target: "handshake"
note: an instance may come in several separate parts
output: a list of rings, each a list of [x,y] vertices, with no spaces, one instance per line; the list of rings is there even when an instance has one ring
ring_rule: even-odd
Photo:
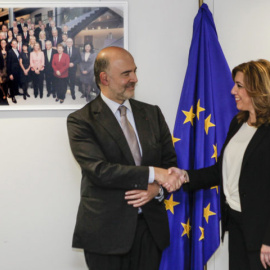
[[[184,170],[179,169],[174,167],[169,168],[168,170],[160,168],[155,167],[154,169],[155,173],[155,181],[160,185],[165,188],[168,192],[172,192],[179,189],[182,185],[183,184],[189,182],[189,178],[187,172]]]

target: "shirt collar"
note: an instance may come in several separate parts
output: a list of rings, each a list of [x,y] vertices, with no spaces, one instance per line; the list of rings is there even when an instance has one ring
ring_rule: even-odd
[[[132,112],[131,106],[129,100],[125,100],[123,104],[120,104],[108,98],[101,92],[101,97],[105,103],[106,103],[113,113],[115,115],[118,110],[118,108],[122,105],[126,107],[126,108]]]

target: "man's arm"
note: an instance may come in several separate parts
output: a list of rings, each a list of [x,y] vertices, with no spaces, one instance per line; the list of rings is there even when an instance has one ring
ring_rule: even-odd
[[[80,119],[73,114],[68,117],[67,124],[71,149],[75,158],[81,167],[83,175],[87,176],[92,185],[95,185],[104,188],[110,188],[128,190],[138,189],[143,190],[147,190],[148,184],[149,168],[146,166],[124,165],[122,164],[109,162],[104,154],[100,145],[96,137],[97,136],[90,125],[85,121]]]

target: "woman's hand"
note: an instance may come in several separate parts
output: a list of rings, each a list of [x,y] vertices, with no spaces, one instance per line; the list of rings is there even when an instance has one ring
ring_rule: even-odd
[[[266,270],[268,265],[270,268],[270,246],[265,245],[263,244],[261,248],[260,257],[261,262],[264,268],[265,268]]]

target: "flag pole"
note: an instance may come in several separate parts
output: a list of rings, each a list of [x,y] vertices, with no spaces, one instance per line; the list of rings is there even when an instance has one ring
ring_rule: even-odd
[[[203,3],[203,0],[199,0],[199,9],[202,5]],[[204,267],[204,270],[207,270],[207,263]]]

